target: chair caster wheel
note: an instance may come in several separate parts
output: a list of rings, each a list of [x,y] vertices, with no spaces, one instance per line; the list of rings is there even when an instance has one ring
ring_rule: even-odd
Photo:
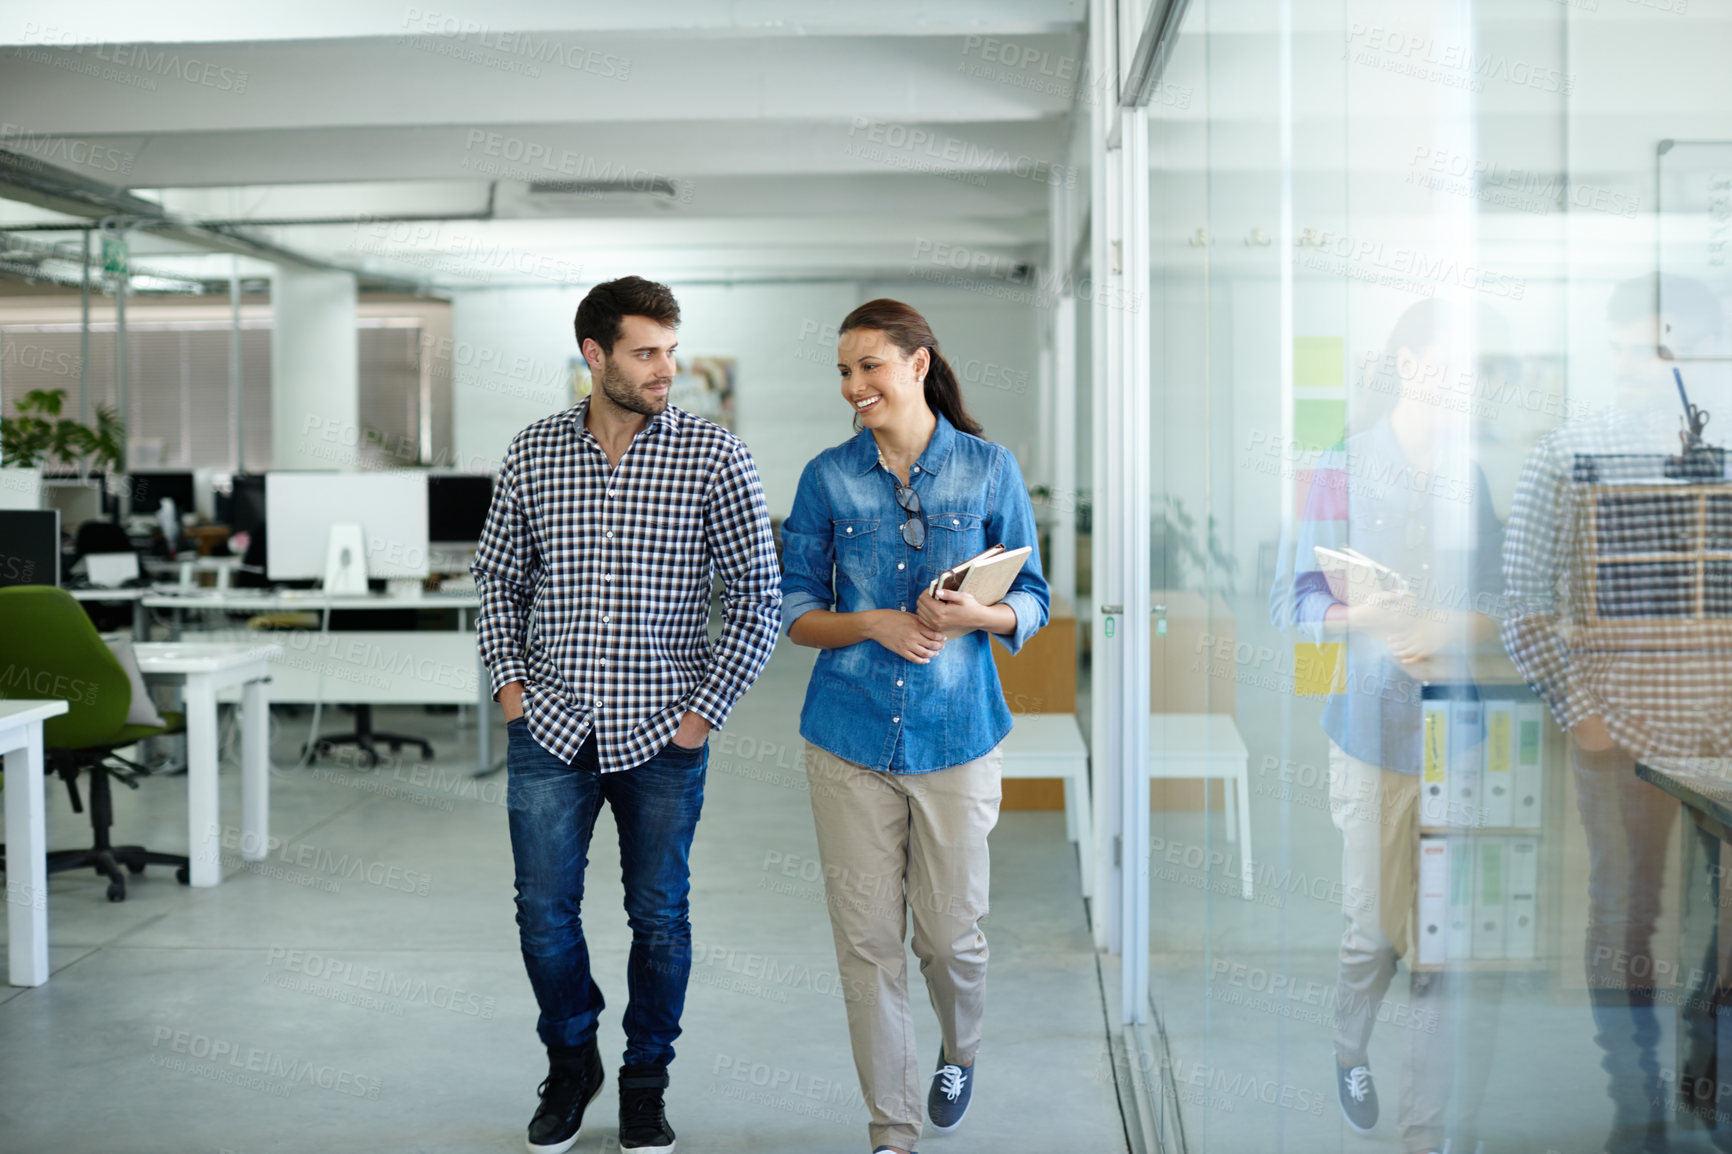
[[[190,874],[189,867],[184,865],[177,867],[175,876],[177,881],[181,884],[186,885],[190,885]]]
[[[125,864],[128,872],[136,876],[141,875],[145,872],[146,866],[144,863],[132,863],[130,862]]]
[[[110,882],[106,892],[109,902],[121,902],[125,900],[126,894],[125,884],[119,880]]]

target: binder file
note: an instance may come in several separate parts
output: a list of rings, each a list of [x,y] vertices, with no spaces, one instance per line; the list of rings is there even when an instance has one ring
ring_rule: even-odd
[[[1537,911],[1536,892],[1538,873],[1538,840],[1533,837],[1513,837],[1508,839],[1507,853],[1508,873],[1508,902],[1507,907],[1505,956],[1510,959],[1525,960],[1536,958],[1537,946]]]
[[[1449,885],[1445,953],[1448,960],[1468,959],[1472,956],[1472,944],[1474,889],[1473,843],[1462,837],[1444,839],[1448,846]]]
[[[1481,837],[1473,841],[1475,861],[1472,918],[1472,958],[1477,959],[1503,959],[1506,947],[1506,919],[1508,903],[1508,869],[1506,861],[1506,839],[1497,837]]]
[[[1448,823],[1453,826],[1471,828],[1483,824],[1482,776],[1484,707],[1481,701],[1457,700],[1451,705],[1448,741]]]
[[[1511,825],[1518,828],[1539,829],[1542,824],[1543,807],[1542,770],[1543,705],[1536,701],[1515,703],[1513,720],[1512,751],[1514,788]]]
[[[1483,780],[1481,785],[1484,824],[1489,827],[1507,827],[1513,825],[1514,807],[1514,788],[1513,775],[1514,703],[1510,701],[1485,702],[1486,736],[1484,746]]]
[[[1446,700],[1424,700],[1422,708],[1422,776],[1420,806],[1421,825],[1436,826],[1448,824],[1448,768],[1450,703]]]
[[[1446,939],[1449,908],[1450,860],[1448,844],[1444,838],[1421,836],[1419,849],[1417,962],[1423,965],[1442,964],[1447,958]]]

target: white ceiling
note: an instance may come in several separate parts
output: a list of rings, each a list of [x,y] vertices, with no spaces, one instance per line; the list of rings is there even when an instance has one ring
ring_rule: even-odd
[[[349,267],[448,287],[601,278],[633,271],[672,280],[904,276],[946,245],[991,258],[990,271],[1034,259],[1043,246],[1051,182],[1071,180],[1066,149],[1082,35],[1082,0],[666,0],[626,3],[517,1],[434,8],[393,3],[8,5],[0,14],[0,148],[137,192],[187,219],[249,224],[254,236]],[[170,269],[187,246],[135,232],[134,255]],[[62,219],[34,206],[0,201],[0,226]],[[580,183],[562,192],[530,191],[544,181]]]

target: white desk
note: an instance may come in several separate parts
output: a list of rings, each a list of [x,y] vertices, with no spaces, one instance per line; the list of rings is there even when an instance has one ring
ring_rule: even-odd
[[[1153,713],[1150,717],[1150,778],[1204,778],[1218,778],[1222,780],[1227,810],[1226,841],[1241,843],[1242,895],[1247,901],[1253,898],[1253,861],[1249,815],[1248,752],[1231,714]]]
[[[291,703],[402,704],[445,704],[476,706],[479,772],[492,769],[491,742],[495,713],[489,674],[481,660],[472,622],[481,604],[476,592],[332,596],[316,591],[207,590],[147,596],[144,606],[174,610],[177,624],[184,613],[229,611],[251,613],[321,612],[325,610],[457,610],[457,630],[323,632],[315,629],[280,631],[270,635],[283,646],[283,654],[272,663],[272,700]],[[241,642],[260,633],[227,627],[195,636]]]
[[[1003,778],[1062,778],[1068,840],[1078,846],[1081,888],[1084,898],[1093,898],[1095,889],[1095,859],[1088,768],[1088,753],[1075,714],[1014,714],[1012,731],[1001,745]]]
[[[0,758],[5,763],[5,816],[8,926],[9,982],[16,986],[39,986],[49,978],[46,906],[47,870],[43,721],[69,711],[65,700],[0,700]]]
[[[230,686],[241,686],[243,725],[241,857],[246,860],[264,860],[268,851],[269,807],[268,686],[272,659],[282,656],[282,648],[272,643],[139,643],[134,648],[145,681],[180,683],[186,712],[190,885],[215,887],[221,880],[221,853],[223,842],[219,805],[217,691]]]
[[[133,640],[142,641],[148,639],[143,599],[154,592],[150,588],[130,587],[85,587],[66,590],[78,602],[120,603],[131,602],[133,609]]]

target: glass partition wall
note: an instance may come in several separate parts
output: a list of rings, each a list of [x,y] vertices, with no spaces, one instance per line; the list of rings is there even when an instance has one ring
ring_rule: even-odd
[[[1094,910],[1126,1034],[1117,1072],[1145,1093],[1145,1142],[1160,1150],[1633,1151],[1732,1149],[1720,1020],[1719,839],[1732,763],[1732,493],[1709,412],[1731,404],[1732,77],[1718,62],[1732,39],[1732,10],[1678,1],[1193,0],[1095,8],[1091,39],[1133,107],[1078,113],[1093,143],[1093,299],[1078,303],[1077,381],[1094,416],[1091,592],[1092,730],[1102,873]],[[1139,75],[1139,42],[1158,27],[1153,79]]]

